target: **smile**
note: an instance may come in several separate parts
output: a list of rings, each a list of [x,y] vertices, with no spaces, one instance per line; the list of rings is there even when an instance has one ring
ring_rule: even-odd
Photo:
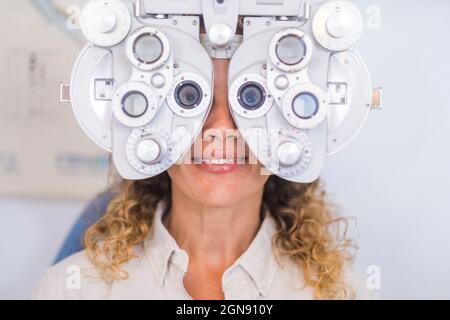
[[[246,162],[246,157],[242,157],[238,158],[222,158],[218,159],[210,158],[193,158],[194,163],[196,164],[217,165],[239,164],[245,164]]]
[[[246,162],[246,157],[241,157],[239,158],[223,158],[219,159],[211,158],[193,158],[194,163],[197,168],[204,171],[211,173],[220,174],[224,174],[233,172],[238,169],[240,165],[244,165]]]

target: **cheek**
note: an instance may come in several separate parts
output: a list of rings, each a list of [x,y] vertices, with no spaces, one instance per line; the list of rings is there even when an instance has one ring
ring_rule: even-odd
[[[169,174],[176,189],[184,193],[187,197],[207,205],[218,206],[222,206],[232,205],[243,201],[250,196],[262,192],[264,186],[268,179],[268,176],[260,175],[260,165],[247,165],[239,167],[236,171],[228,174],[213,174],[199,169],[193,165],[181,164],[183,165],[177,165],[169,169]]]

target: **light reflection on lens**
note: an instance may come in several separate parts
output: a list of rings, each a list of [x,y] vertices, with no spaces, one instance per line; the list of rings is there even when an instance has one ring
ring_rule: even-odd
[[[151,34],[143,34],[137,38],[134,44],[134,52],[136,59],[145,64],[150,64],[155,62],[162,56],[164,48],[162,43],[159,38]]]
[[[293,112],[300,118],[305,119],[309,119],[316,115],[319,109],[319,104],[318,100],[315,96],[310,93],[304,93],[301,93],[294,98],[292,105]]]
[[[296,35],[291,34],[284,37],[280,39],[276,47],[276,53],[279,60],[283,63],[287,65],[295,65],[299,63],[303,60],[306,55],[307,48],[304,40]]]
[[[125,113],[126,114],[131,117],[136,118],[140,117],[144,115],[148,108],[148,103],[147,98],[140,92],[134,91],[129,93],[123,98],[122,103],[122,108]]]

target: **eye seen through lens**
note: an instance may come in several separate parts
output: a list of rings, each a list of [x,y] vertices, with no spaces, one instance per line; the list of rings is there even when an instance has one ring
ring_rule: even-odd
[[[143,34],[136,39],[134,45],[134,52],[136,59],[142,63],[149,64],[156,62],[162,56],[164,48],[161,40],[157,37],[151,34]]]
[[[136,118],[143,116],[146,112],[148,108],[148,102],[147,98],[140,92],[134,91],[129,93],[123,98],[122,103],[122,108],[125,113],[126,114],[131,117]]]
[[[198,84],[192,81],[186,81],[179,84],[175,91],[175,99],[178,104],[183,108],[188,109],[192,109],[196,107],[201,103],[203,94],[202,90]]]
[[[246,109],[251,111],[259,109],[260,107],[264,105],[266,98],[266,94],[264,88],[258,83],[254,82],[250,82],[245,84],[239,89],[238,94],[238,100],[242,107]]]
[[[287,65],[295,65],[299,63],[303,60],[306,55],[307,51],[306,45],[303,39],[296,35],[291,34],[283,37],[279,41],[276,47],[276,54],[279,60],[283,63]]]
[[[319,104],[318,100],[315,96],[310,93],[304,93],[301,93],[294,98],[292,105],[293,112],[301,119],[309,119],[315,116],[319,109]]]

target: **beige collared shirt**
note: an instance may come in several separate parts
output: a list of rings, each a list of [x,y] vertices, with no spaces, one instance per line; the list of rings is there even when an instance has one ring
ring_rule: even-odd
[[[101,280],[96,269],[87,258],[84,251],[73,255],[46,271],[33,295],[33,299],[192,299],[184,288],[183,278],[188,268],[189,258],[186,252],[179,247],[162,222],[164,207],[160,204],[155,214],[154,231],[142,244],[135,246],[135,251],[138,256],[123,266],[129,273],[129,278],[108,284]],[[222,288],[226,299],[313,299],[314,295],[312,287],[304,287],[303,276],[301,270],[286,258],[276,259],[275,253],[272,249],[271,239],[276,230],[273,218],[266,214],[264,220],[249,247],[224,273],[222,277]],[[360,298],[369,298],[365,293]]]

